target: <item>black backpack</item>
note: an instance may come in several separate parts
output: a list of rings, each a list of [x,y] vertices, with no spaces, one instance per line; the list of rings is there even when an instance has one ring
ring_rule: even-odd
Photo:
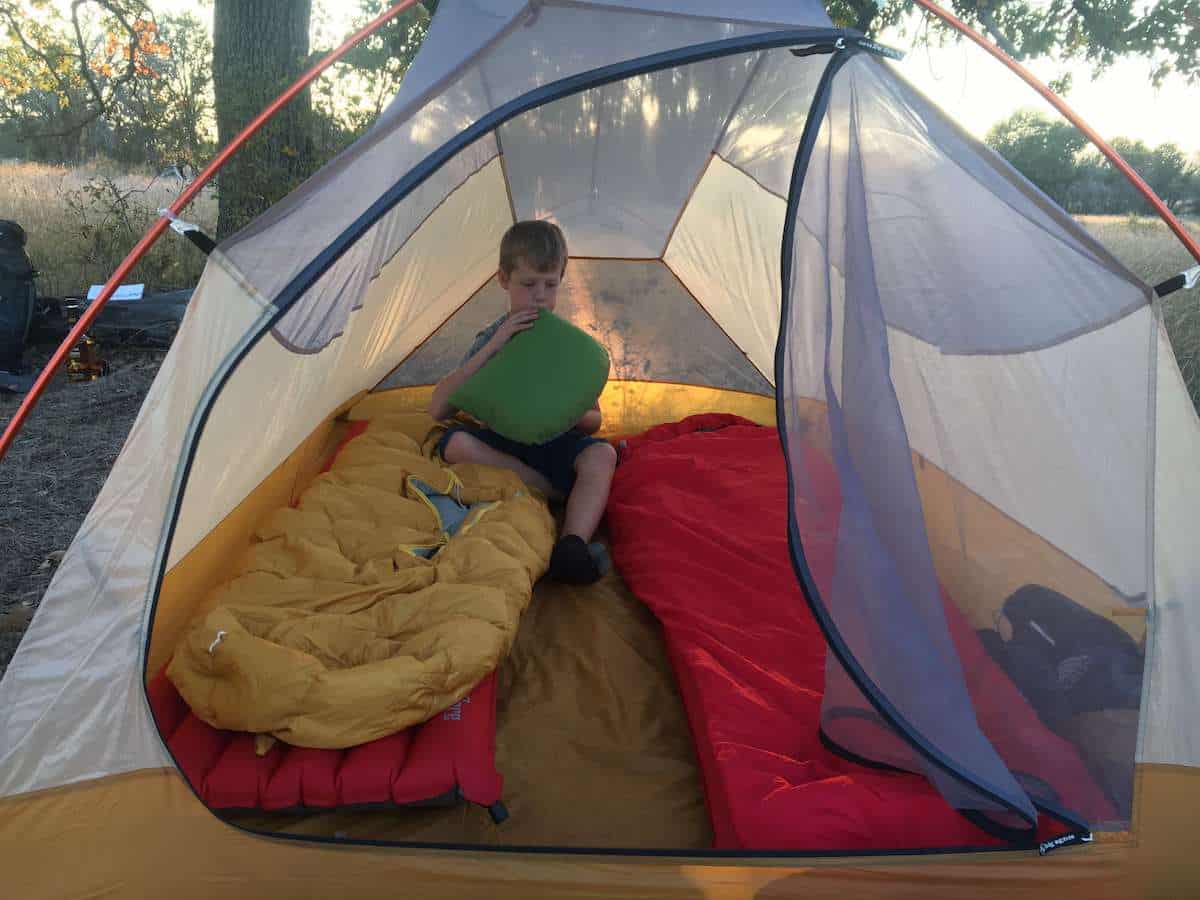
[[[990,655],[1004,669],[1046,724],[1055,729],[1078,713],[1110,709],[1136,709],[1140,708],[1144,654],[1131,637],[1116,624],[1048,587],[1029,584],[1014,592],[1003,604],[1003,614],[1012,626],[1012,637],[1006,643],[995,629],[984,629],[978,633]]]
[[[26,342],[33,316],[36,298],[34,282],[37,273],[24,249],[26,240],[25,232],[17,223],[0,219],[0,371],[20,372]]]

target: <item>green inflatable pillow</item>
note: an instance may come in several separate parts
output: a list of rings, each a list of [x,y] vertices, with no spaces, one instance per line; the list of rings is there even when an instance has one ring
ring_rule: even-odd
[[[454,392],[448,402],[479,420],[504,437],[525,444],[542,444],[566,432],[595,404],[608,378],[610,362],[606,349],[589,334],[546,310],[542,310],[532,328],[516,335],[477,372]]]

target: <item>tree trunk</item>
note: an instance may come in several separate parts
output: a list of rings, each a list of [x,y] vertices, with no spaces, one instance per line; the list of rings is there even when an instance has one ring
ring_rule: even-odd
[[[312,0],[216,0],[214,11],[213,52],[213,81],[219,146],[224,147],[255,116],[301,75],[308,58]],[[244,225],[293,188],[311,171],[311,101],[307,89],[273,117],[263,130],[226,164],[219,175],[218,238],[224,238]]]

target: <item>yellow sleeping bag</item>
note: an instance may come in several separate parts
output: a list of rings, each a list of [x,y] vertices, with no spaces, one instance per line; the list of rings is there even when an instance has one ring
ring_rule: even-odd
[[[541,496],[530,491],[513,472],[477,465],[446,466],[427,457],[397,422],[374,419],[368,431],[345,446],[328,472],[318,476],[294,508],[276,510],[257,528],[255,542],[232,580],[217,589],[177,649],[166,673],[196,715],[214,727],[272,735],[295,746],[345,749],[425,721],[465,697],[507,655],[534,584],[546,570],[554,538],[554,523]],[[471,510],[450,538],[429,491],[451,496]]]

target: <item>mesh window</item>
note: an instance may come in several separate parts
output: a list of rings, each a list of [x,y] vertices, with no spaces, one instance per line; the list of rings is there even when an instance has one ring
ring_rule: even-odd
[[[831,744],[861,759],[925,773],[953,806],[992,826],[1024,828],[1042,811],[1110,829],[1128,825],[1142,665],[1139,618],[1111,615],[1143,605],[1148,565],[1146,474],[1150,469],[1149,377],[1153,370],[1151,311],[1132,302],[1140,288],[1093,250],[1069,219],[1053,217],[1028,185],[989,183],[1019,176],[985,164],[989,151],[943,132],[935,110],[901,102],[883,67],[859,58],[840,72],[807,170],[794,233],[785,365],[781,384],[793,481],[793,512],[823,615],[848,664],[829,658],[821,728]],[[945,228],[940,172],[957,172],[978,195],[1001,199],[955,215],[959,228]],[[803,462],[810,451],[833,457],[838,485],[812,484]],[[813,423],[805,397],[819,400],[824,411]],[[899,723],[910,739],[900,741],[887,725]]]
[[[717,387],[770,395],[772,387],[661,262],[571,259],[560,289],[556,312],[591,333],[607,348],[612,361],[611,380],[663,381]],[[434,383],[458,366],[476,334],[506,311],[507,297],[494,277],[381,383],[380,389]]]
[[[671,229],[716,145],[725,120],[752,73],[759,54],[743,54],[637,76],[571,96],[521,115],[498,129],[518,218],[552,218],[571,234],[573,251],[590,256],[655,258],[661,255]]]

